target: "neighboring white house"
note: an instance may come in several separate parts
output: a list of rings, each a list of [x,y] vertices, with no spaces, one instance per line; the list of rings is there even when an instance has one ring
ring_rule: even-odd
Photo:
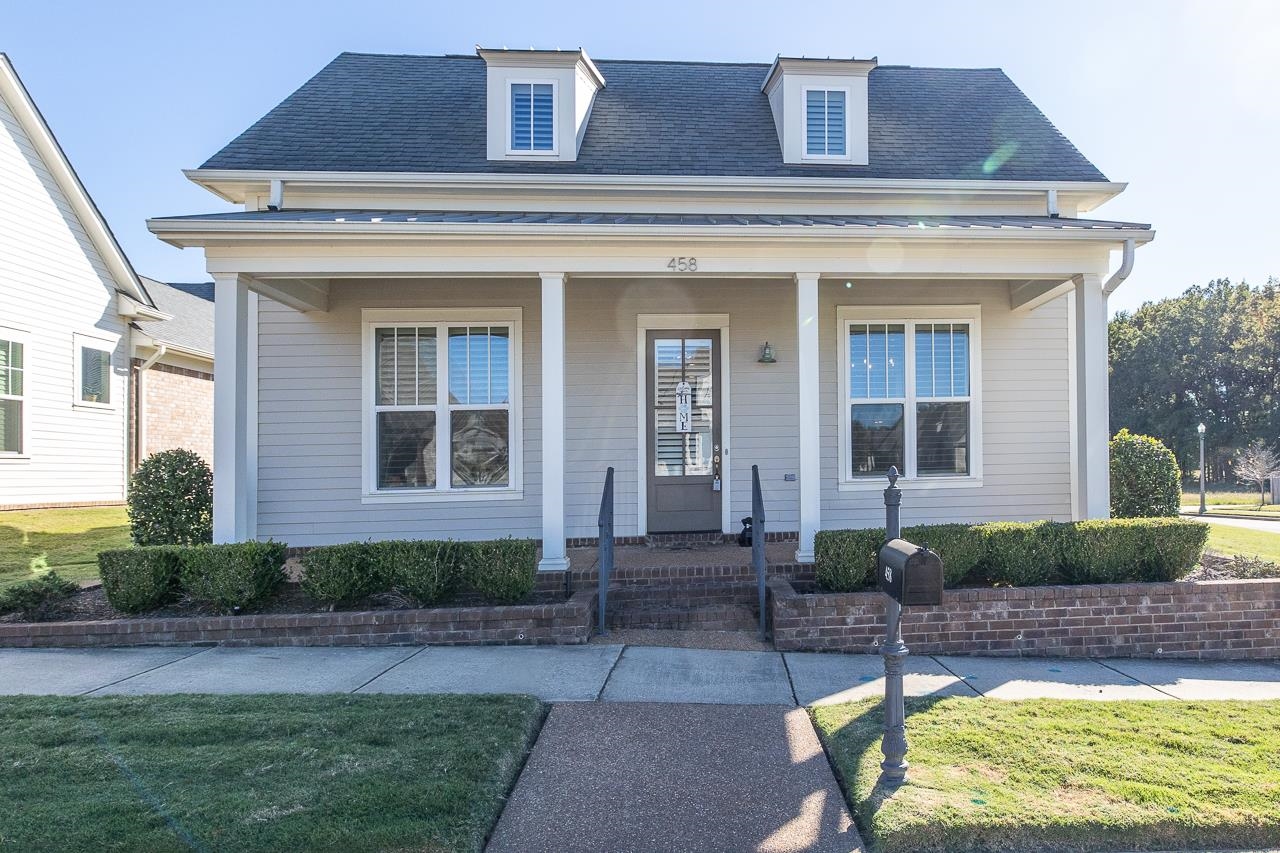
[[[139,350],[174,324],[175,315],[160,308],[130,265],[7,58],[0,53],[0,508],[121,503],[124,499],[131,458],[130,423],[134,413],[130,379],[132,358],[147,358],[154,350]],[[211,405],[183,407],[195,422],[208,422]],[[180,326],[204,324],[211,339],[211,311],[202,319],[185,317]],[[200,355],[206,377],[212,373],[212,351]],[[139,323],[146,323],[156,334],[140,338]]]
[[[542,540],[544,570],[564,567],[567,540],[593,537],[606,467],[616,468],[617,535],[734,530],[750,509],[750,466],[759,465],[770,530],[796,533],[798,560],[809,561],[818,528],[879,525],[886,468],[898,465],[911,521],[1102,517],[1108,513],[1106,295],[1129,272],[1135,247],[1154,238],[1149,226],[1081,218],[1123,190],[1091,165],[999,70],[903,68],[863,60],[778,59],[772,65],[592,60],[582,51],[479,50],[476,57],[342,55],[188,177],[244,211],[151,220],[151,230],[172,245],[204,247],[217,292],[215,538],[271,537],[299,546],[372,538],[530,536]],[[1123,266],[1108,276],[1113,251]]]

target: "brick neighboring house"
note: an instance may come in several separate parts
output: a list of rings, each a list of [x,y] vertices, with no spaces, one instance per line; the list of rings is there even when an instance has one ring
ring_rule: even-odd
[[[213,282],[168,284],[144,277],[145,286],[159,309],[171,317],[166,320],[141,320],[134,323],[131,379],[133,404],[130,411],[132,468],[149,455],[165,450],[183,448],[195,451],[212,466],[213,458]]]

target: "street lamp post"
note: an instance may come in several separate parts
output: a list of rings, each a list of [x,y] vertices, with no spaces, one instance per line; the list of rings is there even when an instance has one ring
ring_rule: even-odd
[[[1197,428],[1199,439],[1200,460],[1199,464],[1200,472],[1200,501],[1199,514],[1202,515],[1206,514],[1205,473],[1205,436],[1206,428],[1204,423],[1200,423]]]

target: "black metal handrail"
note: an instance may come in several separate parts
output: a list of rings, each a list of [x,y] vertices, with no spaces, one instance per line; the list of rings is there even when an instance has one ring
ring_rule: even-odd
[[[758,465],[752,465],[752,517],[751,531],[752,565],[756,572],[758,591],[759,619],[759,637],[762,642],[766,640],[766,582],[767,564],[765,550],[766,533],[765,516]]]
[[[614,560],[614,468],[608,466],[603,490],[598,519],[598,618],[597,632],[600,637],[608,634],[606,623],[607,597]]]

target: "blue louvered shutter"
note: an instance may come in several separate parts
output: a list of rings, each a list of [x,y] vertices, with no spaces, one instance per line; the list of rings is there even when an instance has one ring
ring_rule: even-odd
[[[838,90],[808,90],[806,94],[806,155],[832,155],[841,156],[845,154],[845,92]]]
[[[554,108],[553,85],[547,84],[513,83],[511,87],[511,150],[516,151],[550,151],[554,149]]]

